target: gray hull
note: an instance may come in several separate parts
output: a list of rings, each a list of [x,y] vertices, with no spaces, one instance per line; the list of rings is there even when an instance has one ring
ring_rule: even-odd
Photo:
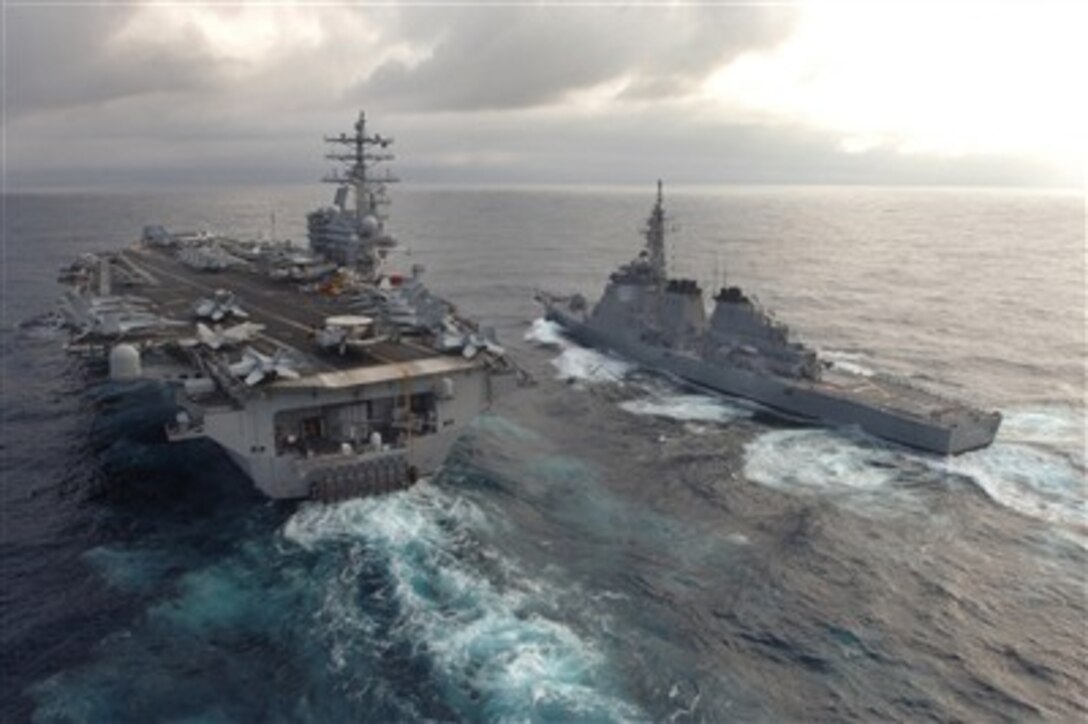
[[[832,426],[857,426],[870,434],[914,448],[943,455],[955,454],[987,446],[992,442],[1000,423],[1000,415],[955,405],[922,391],[891,381],[859,378],[848,384],[794,380],[711,363],[678,350],[641,343],[618,331],[599,328],[551,304],[546,304],[546,317],[564,327],[570,337],[585,345],[613,351],[648,368],[670,373],[701,387],[754,401],[789,415]]]

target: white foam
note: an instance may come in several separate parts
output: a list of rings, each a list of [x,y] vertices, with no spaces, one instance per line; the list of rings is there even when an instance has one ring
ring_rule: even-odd
[[[1079,410],[1059,406],[1054,409],[1037,408],[1009,411],[997,441],[987,448],[944,459],[920,455],[867,438],[830,430],[790,430],[765,433],[746,445],[744,472],[747,479],[766,486],[798,493],[813,493],[842,497],[870,508],[878,503],[884,507],[909,505],[911,491],[895,484],[906,472],[931,471],[939,475],[953,474],[969,478],[996,503],[1019,513],[1067,528],[1080,536],[1088,536],[1088,491],[1082,447],[1078,444],[1083,430]]]
[[[524,335],[525,341],[531,341],[544,346],[551,346],[562,347],[571,344],[565,338],[562,333],[562,327],[558,324],[550,320],[543,318],[538,318],[533,320],[528,331]]]
[[[529,720],[543,712],[559,712],[560,718],[601,718],[626,719],[638,715],[634,708],[603,690],[598,679],[605,660],[593,643],[580,637],[571,627],[548,612],[551,595],[542,581],[532,581],[496,551],[480,551],[476,534],[486,522],[477,506],[426,483],[399,494],[329,505],[306,504],[284,525],[283,536],[308,549],[331,545],[361,545],[371,556],[379,556],[390,580],[389,592],[401,613],[394,629],[423,647],[435,663],[435,673],[453,687],[479,691],[483,718]],[[509,572],[498,580],[481,572],[472,562],[482,557]],[[459,555],[471,548],[475,556]]]
[[[1066,405],[1055,404],[1024,407],[1003,411],[1003,419],[998,435],[999,441],[1026,443],[1044,446],[1060,450],[1083,461],[1086,441],[1085,434],[1085,409]]]
[[[707,395],[693,394],[677,394],[673,395],[653,395],[620,403],[621,408],[633,414],[668,418],[682,421],[703,422],[727,422],[749,417],[748,411],[718,398]]]
[[[357,540],[367,540],[379,534],[390,545],[401,545],[430,538],[440,533],[426,513],[434,503],[436,488],[424,482],[405,494],[378,496],[352,500],[335,505],[304,504],[285,524],[283,533],[286,538],[310,550],[322,543]],[[471,504],[460,498],[449,502],[462,510]],[[441,541],[431,539],[426,541],[433,545]]]
[[[742,546],[746,546],[750,545],[750,540],[744,533],[734,532],[725,536],[725,540],[733,545]]]
[[[832,430],[816,429],[774,431],[760,435],[745,446],[744,474],[749,480],[770,487],[793,491],[847,494],[872,492],[886,487],[897,477],[900,454],[890,449],[857,441],[852,437]]]
[[[937,462],[938,469],[968,477],[994,501],[1021,514],[1061,526],[1088,542],[1088,484],[1085,472],[1085,409],[1070,405],[1052,404],[1015,408],[1003,411],[1003,421],[995,443],[987,448]]]
[[[941,468],[949,472],[969,477],[997,503],[1025,515],[1065,526],[1082,533],[1088,533],[1088,485],[1085,480],[1085,471],[1064,456],[1025,444],[999,442],[986,449],[967,453],[938,463]]]
[[[559,379],[598,383],[620,382],[633,369],[634,365],[594,350],[579,346],[562,335],[562,326],[549,320],[538,318],[533,321],[524,338],[546,347],[561,349],[560,354],[550,362],[556,368]]]
[[[558,372],[557,377],[568,380],[577,380],[594,383],[620,382],[633,369],[633,365],[596,351],[576,346],[570,346],[551,362]]]
[[[868,377],[872,376],[876,373],[866,363],[869,359],[868,355],[862,353],[832,350],[820,350],[820,359],[830,362],[834,369],[838,369],[851,374]]]

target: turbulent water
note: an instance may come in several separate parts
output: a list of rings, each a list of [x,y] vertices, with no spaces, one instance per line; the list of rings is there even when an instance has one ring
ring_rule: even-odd
[[[540,382],[504,400],[460,439],[443,473],[403,493],[333,505],[268,503],[249,491],[240,473],[210,445],[166,446],[159,431],[169,397],[152,386],[107,384],[95,368],[64,357],[61,336],[45,324],[17,324],[52,308],[55,269],[77,253],[127,244],[146,222],[256,235],[275,211],[280,231],[301,238],[304,211],[322,201],[320,188],[137,195],[26,195],[5,197],[3,366],[2,719],[51,721],[458,720],[488,721],[1079,720],[1088,715],[1085,575],[1088,561],[1084,433],[1084,207],[1078,196],[1024,192],[849,189],[675,190],[665,200],[680,227],[672,236],[672,268],[705,284],[740,283],[837,364],[864,375],[878,369],[1002,410],[1006,420],[993,447],[949,460],[912,452],[852,432],[788,426],[754,406],[701,394],[564,339],[533,307],[534,288],[597,294],[610,268],[633,255],[653,190],[401,190],[392,223],[413,260],[427,264],[430,285],[490,325]]]

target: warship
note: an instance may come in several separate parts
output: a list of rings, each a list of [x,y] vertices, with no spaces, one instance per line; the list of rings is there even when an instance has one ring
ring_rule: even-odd
[[[651,369],[670,374],[699,387],[753,401],[789,418],[834,426],[857,426],[869,434],[914,448],[943,455],[952,455],[990,445],[1002,420],[998,412],[985,411],[889,376],[852,374],[820,359],[816,351],[791,338],[790,330],[736,286],[723,287],[715,296],[709,316],[699,284],[695,280],[669,278],[666,267],[665,216],[662,187],[659,180],[656,201],[644,230],[645,246],[636,258],[612,273],[600,300],[591,310],[583,295],[562,296],[538,293],[547,319],[557,322],[574,341],[611,351]]]
[[[170,442],[207,438],[217,443],[264,494],[277,499],[315,498],[325,500],[378,493],[405,487],[440,468],[453,442],[498,395],[531,381],[496,342],[494,331],[460,315],[454,305],[428,291],[417,263],[406,273],[391,271],[389,253],[397,244],[386,228],[387,184],[397,179],[374,172],[377,165],[392,158],[391,139],[367,132],[365,114],[360,113],[353,133],[325,138],[337,151],[328,155],[340,168],[325,179],[336,186],[333,204],[307,215],[308,249],[280,241],[245,241],[206,232],[171,232],[156,224],[145,227],[140,239],[126,248],[83,255],[61,270],[59,280],[68,287],[60,305],[71,353],[104,360],[114,381],[147,380],[171,386],[176,394],[176,417],[165,427]]]

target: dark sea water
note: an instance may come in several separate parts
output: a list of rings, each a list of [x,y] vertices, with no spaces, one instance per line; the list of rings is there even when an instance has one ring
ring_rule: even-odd
[[[540,384],[505,399],[462,438],[442,474],[406,492],[334,505],[272,504],[249,492],[245,478],[211,445],[166,446],[159,431],[169,398],[154,387],[105,383],[99,371],[64,356],[61,335],[45,326],[17,324],[53,308],[56,268],[77,253],[127,244],[146,222],[256,236],[276,213],[278,234],[301,239],[304,212],[325,199],[321,188],[146,194],[22,194],[4,198],[2,572],[2,720],[121,722],[178,721],[766,721],[835,720],[1083,721],[1088,714],[1088,508],[1085,478],[1085,215],[1080,196],[1038,192],[832,188],[671,190],[666,200],[677,225],[670,260],[677,274],[744,286],[832,360],[861,369],[879,369],[1002,410],[1006,421],[993,447],[948,460],[911,452],[850,432],[785,426],[750,406],[703,395],[563,340],[533,305],[534,288],[598,294],[608,271],[635,253],[653,190],[430,190],[405,187],[396,196],[392,223],[413,260],[427,264],[429,283],[471,315],[491,324]]]

